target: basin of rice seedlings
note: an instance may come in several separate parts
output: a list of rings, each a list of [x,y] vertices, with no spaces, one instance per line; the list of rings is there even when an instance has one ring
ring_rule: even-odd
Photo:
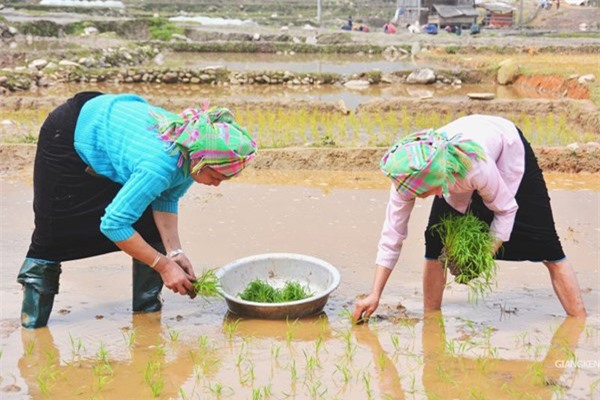
[[[490,234],[489,226],[483,221],[471,214],[461,215],[451,215],[444,218],[432,228],[439,233],[442,241],[443,247],[442,253],[439,259],[455,278],[456,283],[468,285],[471,290],[471,295],[480,295],[490,288],[496,272],[496,263],[492,254],[494,242],[493,238]]]
[[[295,281],[286,281],[283,288],[275,288],[265,281],[260,279],[253,279],[239,295],[240,298],[244,300],[262,303],[283,303],[306,299],[313,295],[308,288]]]

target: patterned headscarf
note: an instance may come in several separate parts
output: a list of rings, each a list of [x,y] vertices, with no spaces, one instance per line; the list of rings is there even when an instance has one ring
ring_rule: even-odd
[[[383,173],[393,181],[399,194],[405,199],[411,199],[425,192],[441,187],[444,194],[448,194],[448,186],[454,183],[457,177],[464,178],[471,166],[473,160],[485,159],[485,154],[483,148],[472,140],[461,140],[461,135],[456,135],[449,140],[445,133],[432,130],[427,130],[414,133],[403,138],[388,150],[381,160],[380,167]]]
[[[245,129],[239,126],[235,121],[232,113],[227,108],[187,108],[180,115],[152,113],[157,122],[153,128],[158,130],[160,138],[172,144],[172,149],[181,151],[178,166],[183,167],[186,174],[189,170],[191,160],[199,160],[191,172],[193,174],[208,166],[222,174],[230,177],[238,174],[255,155],[257,147],[255,142]]]

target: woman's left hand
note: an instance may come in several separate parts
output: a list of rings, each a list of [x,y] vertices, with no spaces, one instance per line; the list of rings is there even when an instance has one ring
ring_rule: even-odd
[[[193,278],[192,280],[194,281],[196,280],[196,276],[194,272],[193,267],[190,260],[188,258],[184,253],[180,253],[173,257],[171,259],[179,265],[189,276]],[[189,293],[190,297],[193,298],[195,297],[195,293]]]

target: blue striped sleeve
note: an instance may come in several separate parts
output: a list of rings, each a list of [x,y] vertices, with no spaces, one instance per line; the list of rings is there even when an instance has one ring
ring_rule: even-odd
[[[115,242],[122,241],[130,238],[134,233],[133,225],[140,217],[153,200],[157,198],[169,185],[169,180],[165,177],[152,171],[141,169],[133,172],[131,176],[126,182],[106,209],[105,213],[101,220],[100,228],[101,232],[111,240]]]

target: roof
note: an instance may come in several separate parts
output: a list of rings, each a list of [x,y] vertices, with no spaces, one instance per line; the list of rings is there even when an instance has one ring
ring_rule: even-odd
[[[479,15],[476,9],[471,5],[448,5],[434,4],[433,7],[440,16],[444,18],[463,17],[478,17]]]
[[[517,9],[516,8],[508,4],[500,2],[493,2],[491,3],[482,3],[478,4],[478,7],[484,8],[486,10],[496,12],[507,12],[514,11]]]

